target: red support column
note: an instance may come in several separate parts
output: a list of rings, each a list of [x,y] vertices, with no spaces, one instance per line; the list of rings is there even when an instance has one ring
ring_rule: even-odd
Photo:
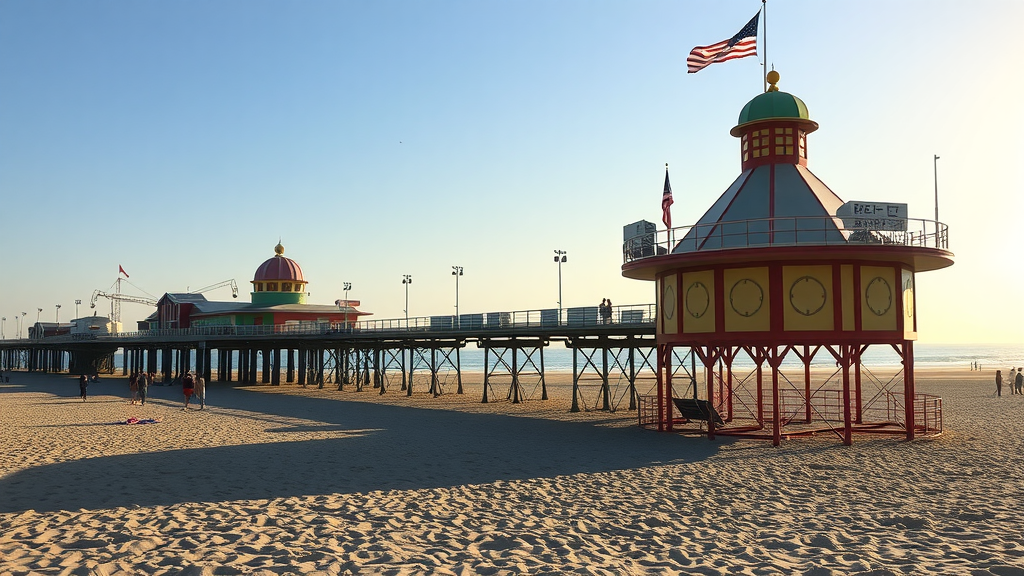
[[[713,379],[714,363],[714,359],[718,354],[712,354],[709,346],[708,354],[704,358],[702,365],[704,366],[707,391],[707,398],[708,404],[713,411],[715,404],[714,397],[714,384]],[[708,417],[708,436],[709,440],[714,440],[715,436],[716,424],[713,417]]]
[[[855,380],[855,422],[859,424],[863,423],[863,400],[862,393],[861,370],[861,363],[860,359],[862,350],[858,344],[853,360],[855,368],[854,376]]]
[[[916,394],[914,372],[913,341],[905,340],[903,346],[904,381],[905,405],[906,439],[909,441],[915,439],[915,400]]]
[[[772,436],[773,446],[779,446],[781,442],[781,427],[782,423],[781,416],[778,363],[774,357],[771,361],[772,377],[773,429]],[[774,356],[775,351],[771,352]]]
[[[664,375],[666,371],[665,352],[667,345],[659,344],[657,354],[657,379],[656,384],[657,406],[657,430],[661,432],[665,431],[664,388]]]
[[[756,372],[756,385],[757,407],[757,419],[759,427],[762,429],[764,428],[764,408],[763,385],[763,372],[762,368],[763,364],[763,358],[759,349],[758,354]]]
[[[666,370],[665,377],[665,401],[666,423],[666,430],[672,432],[674,427],[673,424],[673,395],[672,376],[673,370],[672,366],[673,346],[669,344],[666,348],[665,361]]]
[[[811,358],[809,348],[809,346],[804,346],[802,359],[804,364],[805,388],[805,423],[811,423],[812,419],[811,394],[811,373],[810,368]]]
[[[843,398],[844,424],[843,443],[848,446],[852,444],[852,422],[850,401],[851,403],[850,368],[853,346],[845,344],[841,346],[841,361],[843,373]]]
[[[725,421],[727,422],[731,422],[733,418],[733,380],[732,365],[735,353],[735,349],[730,346],[725,348],[726,360],[727,388],[727,403],[728,415]]]

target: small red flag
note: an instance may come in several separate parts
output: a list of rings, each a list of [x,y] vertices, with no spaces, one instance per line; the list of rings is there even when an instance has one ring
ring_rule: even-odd
[[[666,164],[666,173],[662,201],[663,217],[663,221],[668,229],[672,229],[671,218],[671,205],[674,203],[669,178],[668,168]]]
[[[129,278],[129,275],[126,273],[121,265],[119,265],[119,273],[124,274],[126,278]]]

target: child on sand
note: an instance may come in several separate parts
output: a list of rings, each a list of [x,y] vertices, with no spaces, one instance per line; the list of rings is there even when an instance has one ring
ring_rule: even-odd
[[[191,372],[185,374],[182,380],[184,399],[184,406],[183,410],[188,410],[190,399],[194,391],[195,381]]]

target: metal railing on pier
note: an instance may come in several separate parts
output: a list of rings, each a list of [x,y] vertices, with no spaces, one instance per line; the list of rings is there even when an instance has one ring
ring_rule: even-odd
[[[777,217],[691,225],[647,233],[625,241],[623,245],[623,258],[625,262],[674,253],[688,253],[757,247],[867,245],[948,249],[948,225],[936,221],[919,219],[899,219],[901,230],[875,230],[865,227],[844,227],[843,221],[837,217]]]
[[[49,344],[70,341],[137,338],[141,339],[207,336],[269,336],[276,335],[299,336],[324,336],[344,334],[429,336],[433,334],[479,336],[499,331],[503,332],[574,329],[582,329],[628,325],[653,325],[655,318],[655,304],[613,306],[604,316],[598,306],[485,313],[454,315],[443,315],[351,322],[299,322],[276,325],[203,325],[182,329],[158,329],[102,335],[89,333],[54,336],[43,339]],[[25,339],[21,342],[38,342],[39,340]]]

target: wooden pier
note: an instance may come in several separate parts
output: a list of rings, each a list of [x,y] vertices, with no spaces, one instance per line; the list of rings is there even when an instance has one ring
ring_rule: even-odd
[[[494,387],[508,386],[504,399],[516,404],[526,399],[525,384],[538,384],[542,401],[548,398],[543,352],[554,342],[561,342],[573,352],[573,411],[580,410],[581,383],[597,381],[601,387],[598,405],[584,407],[613,410],[610,382],[613,378],[628,381],[628,408],[636,410],[638,377],[653,380],[656,374],[654,304],[617,307],[611,319],[602,319],[589,308],[567,309],[554,316],[545,310],[370,321],[348,324],[334,323],[262,326],[224,326],[144,331],[104,336],[68,336],[0,341],[0,366],[4,369],[76,374],[152,372],[161,375],[164,382],[172,382],[188,371],[200,372],[209,382],[280,385],[282,381],[306,386],[372,388],[380,394],[393,393],[414,394],[413,376],[424,371],[429,372],[429,394],[464,393],[461,351],[470,343],[484,351],[482,403],[501,399]],[[444,389],[452,384],[444,376],[454,374],[454,390]],[[124,354],[120,367],[115,366],[116,352]]]

